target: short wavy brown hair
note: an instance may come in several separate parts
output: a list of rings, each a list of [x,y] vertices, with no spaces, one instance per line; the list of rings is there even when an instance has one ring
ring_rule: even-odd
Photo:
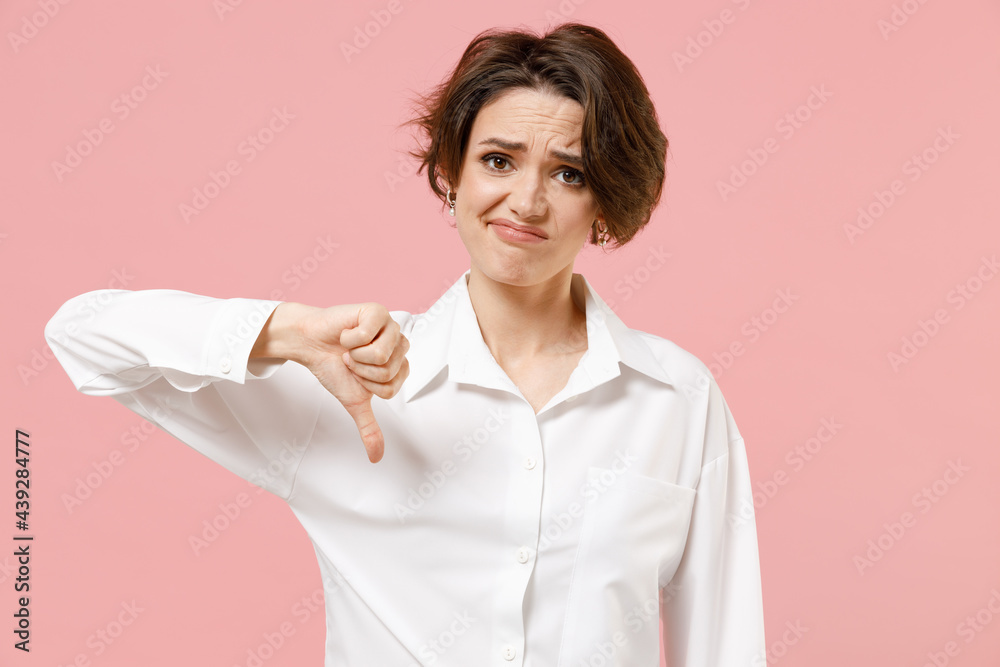
[[[518,88],[554,93],[576,101],[585,109],[581,140],[585,179],[604,217],[611,238],[619,247],[631,240],[648,221],[662,194],[668,145],[645,83],[632,62],[601,29],[578,23],[564,23],[541,36],[521,30],[489,29],[474,37],[450,76],[426,95],[417,96],[415,116],[405,124],[416,124],[421,132],[422,146],[409,154],[420,161],[417,174],[425,168],[431,189],[443,201],[447,193],[440,181],[442,174],[459,175],[471,128],[480,109],[508,90]],[[596,229],[591,231],[591,241],[596,243]]]

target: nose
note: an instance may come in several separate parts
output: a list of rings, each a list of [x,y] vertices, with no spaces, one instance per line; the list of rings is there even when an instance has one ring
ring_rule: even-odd
[[[521,172],[516,179],[511,179],[512,187],[508,200],[508,205],[511,211],[521,219],[530,219],[544,216],[547,208],[546,194],[542,177],[537,174]]]

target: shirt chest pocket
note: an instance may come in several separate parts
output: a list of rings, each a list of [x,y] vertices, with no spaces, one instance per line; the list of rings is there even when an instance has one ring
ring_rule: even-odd
[[[595,648],[615,645],[614,665],[642,665],[650,654],[659,659],[659,635],[658,599],[660,586],[673,576],[684,550],[695,496],[694,489],[629,472],[619,472],[591,465],[587,472],[587,483],[592,492],[585,507],[570,586],[560,665],[586,664]]]

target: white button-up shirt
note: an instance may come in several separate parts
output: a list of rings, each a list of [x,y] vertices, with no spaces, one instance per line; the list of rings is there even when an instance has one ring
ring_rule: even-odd
[[[426,313],[390,312],[409,341],[410,375],[393,399],[374,398],[371,405],[386,442],[384,459],[371,465],[351,416],[303,365],[248,357],[275,300],[218,299],[172,290],[102,290],[69,300],[46,325],[46,339],[75,385],[83,394],[108,395],[224,467],[286,500],[314,543],[324,584],[327,625],[326,667],[436,665],[561,667],[658,666],[661,616],[664,624],[663,650],[671,667],[752,667],[765,665],[763,609],[752,492],[744,443],[718,386],[704,364],[669,340],[627,328],[580,274],[573,274],[573,296],[586,312],[588,348],[564,387],[537,414],[488,351],[469,298],[466,272]]]

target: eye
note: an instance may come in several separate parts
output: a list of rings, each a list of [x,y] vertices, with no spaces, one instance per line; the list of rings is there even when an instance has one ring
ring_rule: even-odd
[[[508,160],[501,155],[493,153],[482,157],[481,160],[487,167],[494,171],[504,171],[504,169],[508,164]],[[501,166],[496,166],[498,162]]]
[[[568,175],[569,179],[561,181],[572,186],[582,186],[585,180],[583,173],[575,169],[567,168],[558,173],[562,176]]]

